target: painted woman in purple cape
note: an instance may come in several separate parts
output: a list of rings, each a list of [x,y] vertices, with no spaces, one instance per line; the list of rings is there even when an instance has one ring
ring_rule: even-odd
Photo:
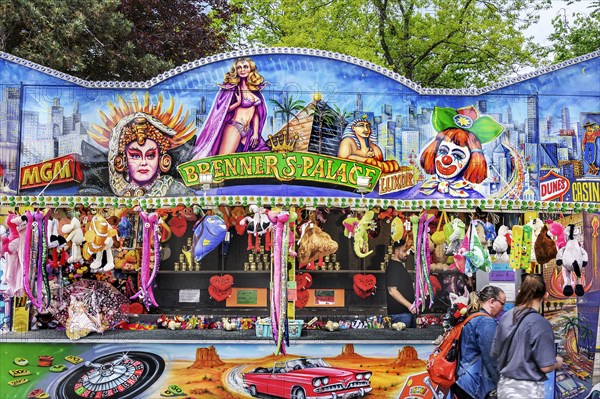
[[[240,58],[234,62],[229,72],[225,74],[224,80],[217,95],[204,125],[196,140],[193,159],[199,159],[216,155],[253,151],[268,151],[269,149],[261,135],[267,113],[265,100],[260,91],[264,86],[264,79],[258,72],[252,58]]]

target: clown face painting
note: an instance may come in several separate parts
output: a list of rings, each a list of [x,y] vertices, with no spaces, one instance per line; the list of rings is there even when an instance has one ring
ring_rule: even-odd
[[[451,142],[444,141],[439,145],[437,153],[435,157],[435,174],[441,179],[451,179],[456,177],[463,172],[471,157],[471,152],[468,146],[461,146]]]
[[[503,132],[503,127],[489,116],[480,116],[474,107],[470,107],[458,109],[435,107],[432,116],[432,122],[434,129],[439,132],[434,139],[428,144],[421,154],[420,163],[425,173],[432,176],[424,181],[417,190],[413,192],[413,196],[425,196],[429,198],[482,198],[481,194],[475,190],[475,185],[482,183],[487,176],[487,163],[483,153],[482,144],[495,140]]]

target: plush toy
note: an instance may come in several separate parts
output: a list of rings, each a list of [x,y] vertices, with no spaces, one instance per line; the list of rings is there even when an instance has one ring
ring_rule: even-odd
[[[85,234],[85,243],[83,249],[83,255],[84,259],[89,260],[95,253],[95,258],[90,265],[90,269],[96,271],[102,267],[104,254],[107,260],[104,266],[104,271],[109,271],[114,269],[114,262],[112,254],[112,248],[114,241],[113,237],[117,235],[117,230],[111,227],[102,215],[97,214],[92,217],[88,231]]]
[[[469,298],[469,293],[466,285],[462,294],[458,295],[452,292],[449,295],[451,305],[443,319],[443,324],[445,331],[452,327],[456,325],[466,317]]]
[[[117,226],[119,233],[122,238],[127,239],[131,237],[133,227],[131,222],[125,213],[124,212]]]
[[[298,242],[298,260],[300,265],[305,265],[317,259],[321,259],[325,256],[333,254],[338,250],[338,244],[332,239],[330,235],[325,232],[318,227],[315,222],[310,221],[304,223],[301,227],[301,236]]]
[[[464,255],[469,251],[470,245],[469,239],[470,233],[470,227],[462,241],[459,248],[453,255],[453,262],[449,268],[451,270],[455,268],[462,273],[466,273],[467,267],[469,263],[469,259]]]
[[[267,217],[265,209],[256,205],[250,205],[249,210],[253,215],[252,217],[248,216],[243,219],[239,222],[240,225],[245,226],[248,234],[248,245],[247,250],[253,250],[257,252],[260,250],[260,236],[266,235],[265,249],[270,251],[270,234],[266,234],[270,231],[271,223]],[[253,241],[252,237],[254,237],[254,245]]]
[[[473,239],[473,235],[477,235],[477,237],[482,244],[486,242],[486,238],[485,223],[479,219],[474,219],[471,223],[471,229],[473,234],[472,233],[471,239]]]
[[[488,221],[484,225],[484,226],[486,245],[488,247],[492,246],[495,239],[497,237],[495,229],[494,224]]]
[[[6,257],[8,253],[8,243],[9,241],[7,233],[8,231],[5,226],[0,224],[0,282],[3,274],[6,269]],[[0,292],[2,289],[1,282],[0,284]]]
[[[566,244],[565,229],[563,225],[551,220],[547,220],[546,222],[548,225],[548,230],[551,235],[555,237],[555,242],[558,249],[563,248]]]
[[[58,233],[58,229],[59,221],[53,217],[48,220],[47,233],[47,238],[48,248],[57,248],[64,245],[66,242],[65,238]]]
[[[543,265],[556,258],[558,250],[554,241],[551,237],[548,232],[548,228],[545,224],[541,230],[535,242],[534,246],[534,250],[535,256],[537,263]]]
[[[449,256],[453,256],[459,250],[461,242],[462,242],[466,234],[465,229],[466,227],[464,222],[458,218],[454,218],[450,224],[452,228],[452,232],[446,241],[445,246],[445,255]]]
[[[243,235],[246,230],[245,225],[240,223],[245,217],[246,212],[245,212],[244,208],[240,206],[236,206],[231,210],[230,215],[229,221],[231,225],[235,228],[237,235]]]
[[[3,239],[3,248],[5,248],[6,268],[3,275],[2,282],[5,287],[4,294],[7,297],[22,295],[23,291],[23,267],[19,253],[24,244],[21,237],[24,237],[25,225],[21,217],[11,213],[7,218],[7,224],[9,232],[9,236]]]
[[[391,232],[391,237],[393,242],[396,242],[401,240],[405,233],[404,222],[400,217],[396,216],[397,217],[394,217],[392,221]]]
[[[507,251],[511,244],[512,232],[507,226],[503,225],[498,229],[498,233],[496,237],[493,242],[492,248],[496,252],[495,257],[496,261],[501,262],[506,262],[510,259]]]
[[[398,211],[395,211],[393,207],[389,207],[384,211],[380,211],[378,215],[378,219],[380,220],[384,220],[386,223],[390,223],[396,215]]]
[[[558,251],[556,264],[562,267],[563,278],[564,282],[563,293],[567,297],[573,295],[572,278],[572,273],[574,272],[576,276],[575,294],[578,296],[584,296],[584,289],[581,283],[581,268],[587,266],[588,259],[588,255],[584,248],[581,247],[576,237],[578,231],[573,224],[569,224],[565,230],[567,237],[567,242],[565,246]]]
[[[333,332],[331,331],[335,331],[339,330],[340,326],[339,323],[328,320],[330,321],[327,321],[324,327],[324,329]]]
[[[478,269],[488,272],[491,270],[491,259],[487,248],[485,248],[480,240],[479,234],[474,234],[472,233],[478,229],[472,230],[472,232],[470,239],[470,250],[464,254],[469,260],[469,266],[465,270],[465,275],[470,276]]]
[[[355,216],[357,215],[351,214],[346,217],[342,223],[342,224],[344,228],[344,236],[349,237],[347,238],[352,238],[355,234],[356,229],[359,223],[359,218]]]
[[[374,216],[374,212],[369,209],[363,216],[360,220],[354,232],[354,251],[356,255],[360,258],[364,258],[374,252],[368,249],[368,235],[367,231]]]
[[[192,244],[192,248],[194,248],[194,258],[199,261],[224,241],[227,231],[226,225],[220,216],[212,215],[214,216],[207,215],[195,226]]]
[[[391,326],[392,329],[398,331],[404,330],[406,328],[406,324],[402,322],[395,322],[397,323],[393,323]]]
[[[532,236],[531,242],[533,247],[535,247],[536,240],[545,224],[543,223],[541,219],[537,218],[532,218],[526,225],[531,226]],[[530,262],[535,262],[539,263],[536,258],[535,251],[531,251],[530,256]]]
[[[71,255],[66,262],[70,263],[75,263],[83,261],[81,247],[85,240],[84,234],[81,225],[79,218],[75,216],[73,216],[69,224],[63,225],[62,230],[62,234],[67,234],[66,241],[71,243]]]

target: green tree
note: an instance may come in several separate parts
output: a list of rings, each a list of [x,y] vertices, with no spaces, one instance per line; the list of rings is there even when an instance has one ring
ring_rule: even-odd
[[[358,57],[385,66],[426,87],[458,87],[481,86],[515,72],[521,67],[538,65],[540,49],[522,34],[526,27],[537,20],[533,12],[547,6],[550,1],[527,2],[523,0],[331,0],[306,0],[302,1],[280,0],[234,0],[245,10],[243,22],[247,29],[240,29],[237,39],[239,43],[300,47],[310,47],[333,51]]]
[[[67,1],[43,0],[1,0],[0,5],[0,50],[84,79],[97,80],[144,80],[185,62],[227,49],[227,39],[231,28],[229,22],[236,9],[219,0],[175,0],[167,2],[156,0],[77,0]]]
[[[546,51],[553,55],[554,62],[562,62],[600,49],[600,1],[594,1],[586,7],[590,10],[590,14],[578,13],[574,14],[574,21],[569,24],[566,20],[566,15],[558,15],[552,21],[554,31],[549,38],[551,44]],[[571,1],[569,4],[575,3],[580,1]]]

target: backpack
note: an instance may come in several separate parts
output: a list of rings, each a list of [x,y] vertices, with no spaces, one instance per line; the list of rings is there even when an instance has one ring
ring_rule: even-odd
[[[427,371],[432,382],[443,388],[450,388],[456,381],[456,373],[459,355],[461,334],[464,326],[472,319],[479,316],[484,316],[491,317],[486,313],[482,312],[478,312],[468,316],[466,319],[455,326],[445,333],[441,342],[430,355],[427,362]]]

